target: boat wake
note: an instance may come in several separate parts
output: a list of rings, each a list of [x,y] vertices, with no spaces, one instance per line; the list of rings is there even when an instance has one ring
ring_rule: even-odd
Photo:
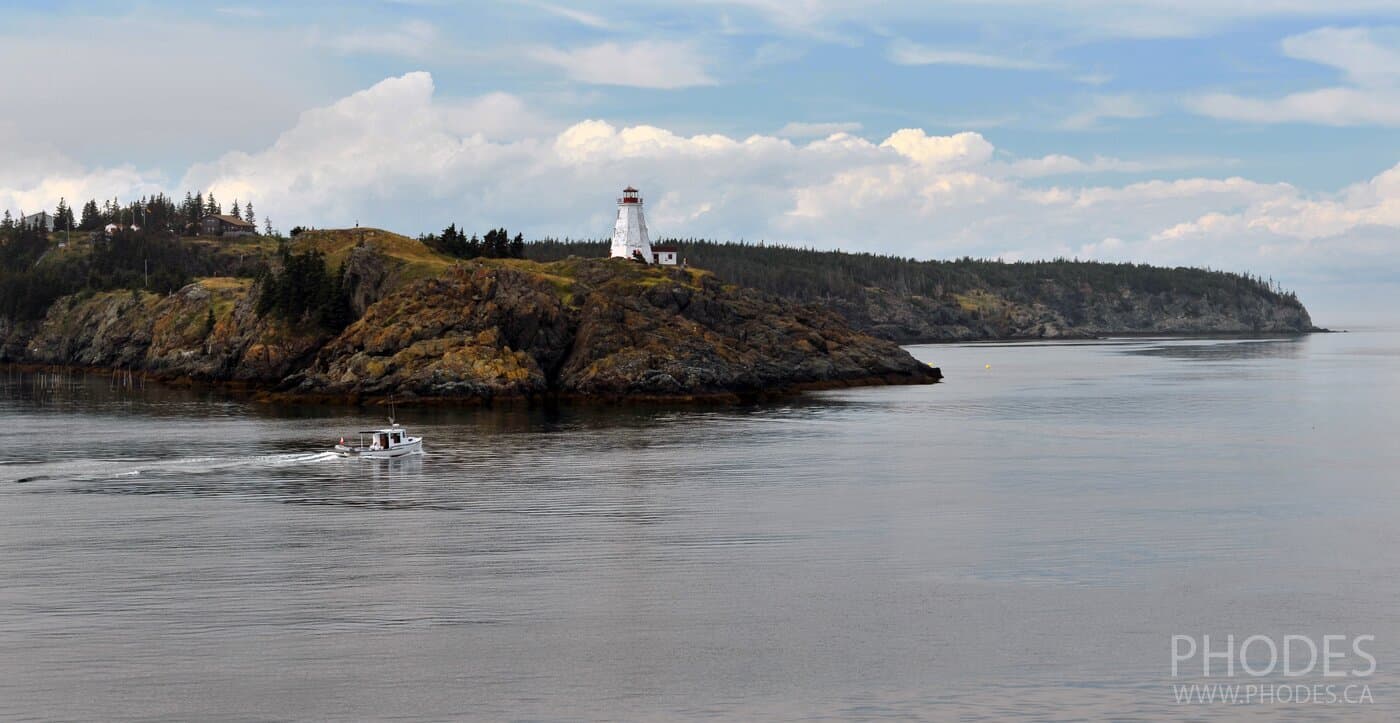
[[[7,481],[4,473],[0,471],[0,482],[6,481],[19,484],[51,480],[71,482],[92,482],[104,480],[127,480],[132,478],[198,475],[237,469],[262,469],[301,466],[343,461],[334,452],[317,452],[271,454],[247,456],[218,457],[214,456],[141,460],[133,467],[133,460],[90,459],[26,464]]]

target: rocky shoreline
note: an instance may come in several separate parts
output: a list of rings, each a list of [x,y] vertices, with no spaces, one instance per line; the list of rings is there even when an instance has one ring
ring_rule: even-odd
[[[346,267],[346,277],[375,279],[373,289],[362,284],[352,291],[363,310],[347,328],[334,334],[306,324],[298,325],[255,313],[256,284],[249,279],[207,278],[166,296],[127,291],[80,294],[58,300],[43,319],[27,324],[0,323],[0,355],[10,363],[96,370],[122,369],[162,383],[210,384],[266,400],[364,404],[392,398],[404,404],[743,402],[815,389],[872,384],[936,383],[942,375],[893,343],[853,331],[837,314],[725,284],[704,271],[647,267],[623,260],[576,259],[548,264],[509,260],[454,263],[427,277],[390,283],[368,270],[393,265],[359,249]]]

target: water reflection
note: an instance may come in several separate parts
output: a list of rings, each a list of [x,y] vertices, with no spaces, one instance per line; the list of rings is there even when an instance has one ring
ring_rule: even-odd
[[[1203,341],[1166,341],[1144,346],[1132,346],[1124,350],[1124,353],[1146,356],[1195,361],[1221,362],[1266,359],[1297,359],[1308,353],[1308,342],[1311,337],[1306,335],[1261,339],[1214,339]]]

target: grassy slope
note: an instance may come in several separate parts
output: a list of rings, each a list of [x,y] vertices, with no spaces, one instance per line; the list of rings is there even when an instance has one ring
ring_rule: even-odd
[[[403,274],[400,280],[407,281],[439,275],[454,263],[454,259],[436,252],[415,239],[376,228],[354,228],[304,231],[291,242],[293,251],[317,250],[324,254],[329,268],[336,268],[342,264],[356,246],[362,243],[382,254],[403,264]]]

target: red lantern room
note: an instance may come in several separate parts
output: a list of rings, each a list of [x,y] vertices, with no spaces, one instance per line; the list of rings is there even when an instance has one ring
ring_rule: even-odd
[[[618,200],[619,204],[641,204],[642,202],[638,190],[628,185],[623,192],[624,196]]]

